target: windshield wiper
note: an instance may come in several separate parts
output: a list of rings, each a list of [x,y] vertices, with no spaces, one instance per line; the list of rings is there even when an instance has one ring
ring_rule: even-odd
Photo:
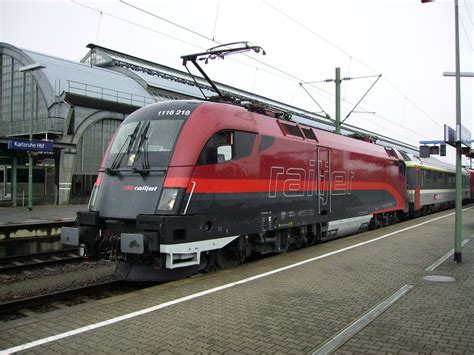
[[[133,165],[133,170],[134,172],[138,172],[143,175],[149,174],[150,166],[149,166],[148,143],[148,138],[147,133],[149,129],[150,125],[150,121],[148,121],[143,130],[140,139],[140,141],[137,148],[137,154],[135,160],[136,163],[138,156],[143,152],[142,163],[142,169],[138,169],[134,166]]]
[[[122,160],[125,147],[127,147],[126,149],[126,153],[129,154],[135,140],[138,132],[141,125],[141,122],[139,122],[132,133],[128,135],[127,139],[124,142],[120,148],[111,165],[110,168],[106,168],[105,171],[108,174],[113,174],[117,170],[120,165],[121,160]]]

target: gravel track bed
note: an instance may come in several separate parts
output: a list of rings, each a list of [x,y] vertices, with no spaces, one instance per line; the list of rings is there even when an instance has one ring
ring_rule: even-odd
[[[97,282],[112,280],[116,279],[114,273],[116,266],[115,262],[103,260],[99,261],[88,261],[57,266],[58,267],[44,267],[17,273],[13,273],[0,275],[0,301],[2,303],[14,300],[78,287]]]

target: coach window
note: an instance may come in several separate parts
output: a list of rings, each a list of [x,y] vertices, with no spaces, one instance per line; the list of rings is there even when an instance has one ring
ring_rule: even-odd
[[[209,140],[200,155],[198,163],[200,165],[221,163],[232,160],[240,159],[250,155],[252,151],[256,135],[255,133],[244,132],[240,131],[222,131],[217,133],[212,137]]]

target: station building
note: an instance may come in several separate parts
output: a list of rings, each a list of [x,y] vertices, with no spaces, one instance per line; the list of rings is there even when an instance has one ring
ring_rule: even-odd
[[[19,48],[7,43],[0,43],[0,206],[27,206],[28,154],[33,156],[33,205],[55,204],[86,203],[92,190],[103,154],[115,130],[128,114],[146,105],[161,101],[189,98],[201,99],[215,94],[202,78],[193,79],[188,73],[93,44],[88,44],[89,51],[79,63]],[[220,90],[237,98],[257,101],[269,106],[292,113],[294,120],[312,120],[314,126],[332,131],[332,123],[309,112],[222,84],[217,84]],[[29,141],[30,133],[33,140],[48,142],[48,151],[17,149],[18,143]],[[389,145],[411,150],[415,148],[379,135],[379,140]],[[343,133],[369,133],[345,124]]]

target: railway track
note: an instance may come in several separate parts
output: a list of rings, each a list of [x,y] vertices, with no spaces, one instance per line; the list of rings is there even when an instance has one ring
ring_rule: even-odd
[[[0,273],[13,272],[18,272],[36,267],[59,265],[62,264],[80,261],[84,259],[78,255],[78,248],[68,248],[59,250],[42,252],[29,254],[15,255],[0,258]]]
[[[43,313],[74,305],[108,297],[125,292],[129,292],[150,286],[146,284],[131,283],[121,280],[111,280],[91,284],[74,288],[68,289],[6,302],[0,304],[0,321],[5,322],[26,317],[35,313]]]

